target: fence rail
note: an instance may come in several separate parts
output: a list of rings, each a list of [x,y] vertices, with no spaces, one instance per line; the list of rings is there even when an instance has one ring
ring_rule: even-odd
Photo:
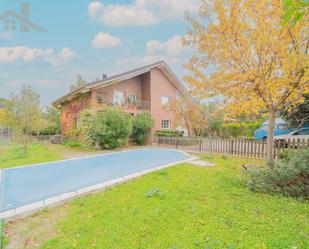
[[[180,149],[188,152],[203,153],[211,153],[231,155],[241,156],[245,157],[266,158],[267,148],[266,141],[256,141],[251,139],[239,138],[228,139],[218,138],[181,138],[159,137],[153,137],[151,140],[151,145],[158,147],[173,148]],[[294,149],[298,148],[309,147],[309,139],[305,140],[305,139],[300,140],[294,139],[293,140],[281,141],[274,141],[273,145],[274,151],[274,158],[277,158],[280,153],[284,150],[289,149]]]

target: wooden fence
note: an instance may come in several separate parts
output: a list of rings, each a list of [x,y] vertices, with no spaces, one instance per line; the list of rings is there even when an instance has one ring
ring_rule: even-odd
[[[250,139],[240,138],[231,138],[227,139],[217,138],[181,138],[159,137],[151,137],[151,145],[156,147],[173,148],[183,150],[188,152],[201,153],[211,153],[231,155],[241,156],[245,157],[266,158],[266,141],[258,141]],[[283,150],[290,149],[309,147],[309,139],[298,140],[294,139],[295,140],[280,141],[274,142],[274,158],[277,158],[278,156]]]

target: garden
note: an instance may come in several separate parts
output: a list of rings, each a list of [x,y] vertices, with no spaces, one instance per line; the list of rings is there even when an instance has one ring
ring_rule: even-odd
[[[216,165],[211,167],[202,167],[186,162],[138,178],[62,204],[54,208],[46,208],[29,216],[4,222],[1,241],[4,249],[35,248],[69,249],[74,248],[122,249],[131,248],[149,249],[156,248],[182,249],[263,248],[294,249],[309,248],[309,148],[301,147],[285,148],[275,159],[274,130],[276,117],[282,116],[296,127],[309,122],[308,117],[308,30],[306,22],[308,15],[308,3],[304,1],[213,1],[202,1],[199,11],[193,16],[187,15],[188,33],[183,39],[184,46],[193,49],[197,53],[184,65],[189,74],[183,78],[189,85],[188,96],[176,99],[163,108],[174,116],[173,124],[186,128],[189,137],[217,136],[221,138],[234,137],[252,137],[255,129],[268,118],[265,160],[227,156],[223,154],[193,154],[201,160]],[[150,113],[142,111],[133,117],[118,107],[107,106],[95,112],[90,108],[78,113],[78,122],[60,135],[60,110],[53,107],[40,108],[40,95],[30,86],[23,86],[20,92],[12,95],[10,99],[0,99],[0,125],[11,131],[0,144],[0,169],[78,157],[136,146],[147,145],[154,123]],[[159,130],[154,134],[161,137],[175,137],[175,148],[184,132],[172,130]],[[52,136],[51,141],[40,141],[39,136]],[[76,87],[80,87],[80,77]]]
[[[46,209],[26,218],[6,223],[3,230],[4,236],[3,240],[5,249],[34,248],[100,248],[173,248],[183,249],[196,248],[307,248],[309,239],[308,231],[309,207],[306,201],[276,194],[272,195],[259,192],[253,192],[246,186],[251,175],[241,166],[245,163],[263,164],[262,161],[221,156],[200,155],[202,160],[214,162],[216,166],[212,167],[204,167],[194,166],[188,163],[180,164],[174,167],[156,172],[114,187],[99,193],[84,197],[51,209]]]

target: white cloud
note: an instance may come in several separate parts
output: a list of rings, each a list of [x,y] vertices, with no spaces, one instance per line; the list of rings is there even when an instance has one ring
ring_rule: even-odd
[[[108,33],[99,32],[99,33],[95,35],[94,39],[92,40],[91,44],[93,48],[100,48],[115,47],[119,46],[122,42],[121,38],[114,36]]]
[[[53,66],[57,66],[61,64],[65,63],[77,57],[75,53],[70,47],[62,48],[60,52],[56,53],[52,48],[45,49],[31,48],[24,46],[19,46],[17,47],[0,47],[0,63],[8,64],[20,61],[26,62],[30,62],[39,59],[45,60]]]
[[[52,49],[48,49],[46,50],[34,48],[29,48],[25,46],[20,46],[16,47],[0,47],[0,62],[3,63],[12,63],[20,60],[24,62],[28,62],[32,61],[37,58],[51,55],[54,51]]]
[[[180,36],[180,35],[176,35],[164,42],[161,42],[157,40],[152,40],[147,42],[146,45],[146,52],[149,54],[162,53],[166,53],[170,55],[174,55],[176,56],[187,50],[189,48],[184,47],[183,44],[183,37]]]
[[[76,58],[78,58],[77,54],[70,48],[68,47],[64,47],[66,48],[62,48],[62,50],[58,53],[46,57],[45,60],[51,64],[52,66],[56,67],[62,64],[64,64]]]
[[[185,12],[195,12],[201,4],[200,0],[160,0],[162,1],[154,0],[136,0],[129,4],[125,4],[121,5],[117,4],[104,4],[98,1],[92,2],[88,5],[88,15],[92,18],[100,21],[109,26],[147,26],[156,24],[164,20],[168,20],[183,19]]]

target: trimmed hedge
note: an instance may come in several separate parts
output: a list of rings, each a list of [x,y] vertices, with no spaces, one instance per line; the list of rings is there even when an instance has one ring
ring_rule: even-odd
[[[161,137],[182,137],[184,133],[182,132],[184,131],[168,130],[157,130],[155,133],[156,136]]]
[[[244,123],[233,123],[223,124],[221,128],[221,132],[223,137],[253,137],[254,135],[255,130],[261,125],[262,121],[258,121],[260,122]]]

